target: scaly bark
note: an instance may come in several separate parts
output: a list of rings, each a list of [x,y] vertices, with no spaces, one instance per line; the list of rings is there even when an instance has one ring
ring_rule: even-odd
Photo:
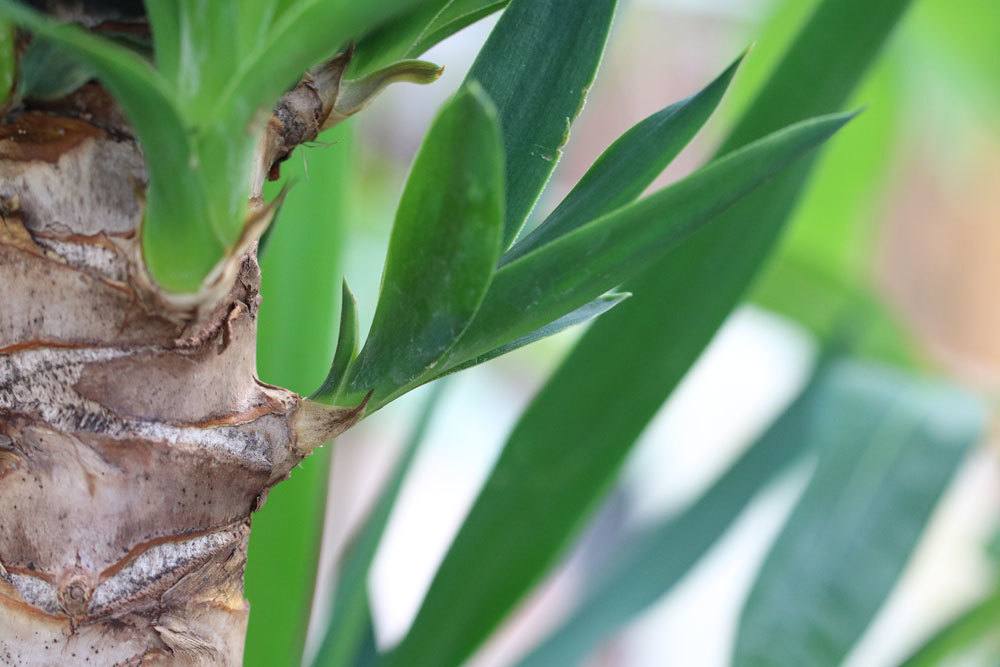
[[[183,302],[164,297],[146,277],[138,245],[145,177],[141,152],[117,110],[94,83],[50,108],[18,111],[0,126],[0,665],[240,664],[248,609],[241,590],[251,515],[268,493],[318,443],[345,429],[361,412],[317,406],[288,391],[261,383],[254,372],[259,275],[252,224],[244,243],[200,297]],[[324,120],[296,99],[279,107],[260,152],[258,169],[264,174],[297,143],[313,138]],[[306,132],[298,126],[296,114],[312,118]]]

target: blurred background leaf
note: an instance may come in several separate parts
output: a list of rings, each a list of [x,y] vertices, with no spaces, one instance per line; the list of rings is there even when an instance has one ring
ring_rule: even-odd
[[[286,183],[291,188],[277,218],[262,259],[262,279],[257,371],[263,381],[283,385],[306,396],[320,385],[331,362],[335,346],[344,230],[351,212],[354,183],[352,127],[349,122],[323,134],[315,147],[302,147],[283,165],[281,181],[269,185],[271,197]],[[246,589],[251,608],[245,663],[248,667],[299,663],[312,598],[324,515],[330,448],[321,448],[292,471],[290,479],[272,490],[262,510],[255,514],[248,560]]]
[[[764,563],[742,613],[732,664],[738,667],[761,667],[841,664],[890,593],[913,550],[936,503],[969,449],[980,441],[985,429],[984,406],[970,396],[953,388],[907,377],[896,371],[851,362],[835,367],[817,410],[815,426],[806,436],[819,455],[814,474]]]
[[[315,667],[347,667],[361,663],[375,648],[370,639],[373,635],[368,594],[368,585],[370,569],[393,508],[397,502],[402,485],[411,468],[440,402],[446,384],[443,380],[432,388],[422,406],[402,451],[368,516],[352,537],[339,558],[330,617],[324,624],[317,652],[311,664]]]

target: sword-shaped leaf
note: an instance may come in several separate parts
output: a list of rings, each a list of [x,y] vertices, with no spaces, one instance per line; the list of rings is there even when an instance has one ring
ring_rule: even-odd
[[[640,196],[695,135],[716,108],[743,59],[742,55],[703,90],[691,97],[671,105],[641,121],[616,140],[598,159],[573,189],[545,221],[517,242],[503,257],[503,263],[507,263],[575,228],[630,203]]]
[[[449,357],[449,365],[462,363],[549,324],[641,273],[646,267],[664,259],[688,237],[797,160],[822,143],[850,119],[851,115],[835,115],[798,123],[717,160],[688,177],[637,202],[580,226],[499,268],[474,320]]]
[[[506,209],[502,247],[507,248],[517,235],[545,186],[561,155],[562,148],[568,139],[570,126],[582,108],[602,56],[617,0],[513,0],[504,12],[473,65],[468,77],[482,85],[498,109],[506,162]]]

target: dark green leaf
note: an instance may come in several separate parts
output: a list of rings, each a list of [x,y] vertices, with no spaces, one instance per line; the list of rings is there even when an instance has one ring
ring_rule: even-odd
[[[349,375],[347,390],[359,395],[375,390],[368,407],[371,412],[437,364],[471,322],[490,283],[499,256],[503,211],[503,165],[499,133],[492,105],[476,84],[465,87],[444,106],[428,133],[416,159],[400,203],[389,246],[380,296],[369,337]]]
[[[341,314],[337,345],[331,366],[326,378],[320,388],[309,397],[313,400],[329,404],[333,402],[346,377],[349,366],[357,356],[358,350],[358,321],[356,300],[345,280],[342,287]]]
[[[903,569],[933,509],[967,450],[981,437],[986,419],[982,404],[956,389],[918,380],[875,366],[842,363],[834,370],[829,391],[836,392],[837,399],[824,402],[811,433],[821,456],[814,475],[761,569],[742,614],[733,663],[736,667],[822,665],[840,664],[878,611]]]
[[[408,635],[390,656],[390,665],[456,664],[464,660],[501,620],[523,593],[538,580],[565,538],[568,517],[576,518],[593,497],[595,482],[609,474],[596,448],[584,456],[574,455],[559,431],[546,431],[526,440],[521,428],[531,416],[530,411],[511,435],[498,463],[436,575],[422,607]],[[653,262],[665,257],[698,225],[710,221],[765,180],[828,138],[850,117],[838,115],[800,123],[720,159],[681,182],[571,232],[499,269],[476,318],[451,357],[460,360],[474,357],[569,312]],[[611,405],[594,408],[601,413],[593,417],[612,423],[629,417],[627,390]],[[580,388],[593,391],[593,375],[581,380]],[[476,587],[468,586],[467,572],[478,571]],[[498,473],[511,466],[519,468],[515,475]]]
[[[601,58],[617,0],[594,0],[584,3],[574,0],[513,0],[505,11],[477,58],[468,77],[481,83],[498,108],[506,161],[507,202],[502,247],[507,248],[517,235],[547,182],[561,155],[562,148],[568,139],[570,125],[581,110]]]
[[[636,438],[686,372],[739,299],[773,245],[809,171],[800,165],[795,172],[762,189],[723,215],[719,225],[700,232],[630,285],[643,291],[594,323],[522,416],[437,577],[453,567],[448,561],[475,563],[464,570],[477,572],[476,590],[435,593],[439,601],[421,613],[427,618],[420,623],[459,621],[462,628],[475,626],[475,636],[487,632],[494,621],[470,620],[460,600],[475,607],[478,619],[501,618],[548,569],[606,490]],[[901,0],[872,4],[864,0],[824,0],[819,11],[799,34],[782,67],[741,125],[762,127],[756,137],[787,122],[836,109],[860,79],[909,2]],[[498,567],[480,567],[479,555],[504,554]],[[741,129],[741,143],[754,138]],[[518,503],[527,494],[538,501]],[[474,646],[481,636],[466,640]],[[435,639],[424,634],[424,643]]]
[[[579,227],[499,268],[475,319],[449,357],[449,364],[461,363],[518,338],[565,315],[633,277],[653,263],[661,261],[703,225],[709,223],[749,193],[825,141],[851,117],[841,114],[798,123],[715,161],[685,179],[646,198]]]
[[[645,528],[615,551],[614,561],[602,569],[602,575],[565,622],[520,663],[520,667],[539,667],[584,664],[588,655],[621,626],[665,595],[704,555],[740,516],[754,496],[777,476],[799,461],[812,437],[811,426],[817,409],[823,409],[829,397],[823,396],[829,365],[823,364],[803,391],[753,445],[692,504],[679,514]]]
[[[380,493],[377,503],[345,551],[340,564],[329,621],[325,627],[317,654],[312,664],[316,667],[349,667],[354,664],[363,646],[369,626],[368,575],[378,547],[404,481],[423,441],[440,399],[445,383],[441,382],[432,388],[389,480]]]
[[[423,30],[410,48],[409,58],[424,52],[453,34],[479,20],[507,6],[511,0],[449,0],[442,9]]]
[[[599,158],[575,187],[544,222],[517,242],[503,257],[503,263],[507,263],[567,232],[633,201],[642,194],[645,190],[696,134],[717,106],[742,60],[742,55],[716,79],[696,95],[667,107],[638,123],[613,143]]]
[[[18,87],[21,98],[44,100],[56,99],[72,92],[95,76],[94,69],[81,59],[52,41],[35,37],[21,56]]]
[[[433,46],[467,26],[504,7],[510,0],[430,0],[374,30],[359,41],[350,69],[350,76],[361,76],[401,59],[418,57]]]
[[[0,109],[4,109],[10,101],[17,77],[18,61],[15,49],[15,29],[11,22],[0,18]]]
[[[452,373],[478,365],[540,340],[554,335],[563,331],[568,328],[584,323],[608,311],[630,296],[628,293],[613,292],[602,296],[558,319],[509,343],[456,366],[447,369],[446,373]]]

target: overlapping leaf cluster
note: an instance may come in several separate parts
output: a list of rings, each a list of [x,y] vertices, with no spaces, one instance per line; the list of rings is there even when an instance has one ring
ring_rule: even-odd
[[[153,33],[153,61],[135,50],[72,25],[56,23],[11,0],[0,3],[0,15],[33,32],[36,38],[53,43],[89,68],[117,98],[141,142],[148,167],[149,182],[143,232],[143,247],[148,268],[165,290],[193,293],[238,239],[245,223],[252,157],[265,122],[278,98],[313,66],[344,48],[350,41],[419,4],[414,0],[383,0],[361,3],[344,0],[261,0],[207,2],[200,0],[148,0],[146,7]]]
[[[647,118],[611,146],[554,212],[518,241],[518,236],[549,178],[567,138],[567,126],[579,112],[597,70],[616,5],[614,0],[591,1],[583,8],[565,1],[511,3],[480,53],[462,89],[443,107],[414,163],[397,213],[372,330],[358,356],[349,362],[348,337],[328,380],[313,398],[352,405],[372,391],[369,412],[426,381],[491,358],[608,309],[623,297],[609,292],[668,255],[689,236],[833,134],[849,117],[840,115],[815,119],[786,128],[712,163],[682,181],[636,202],[639,196],[706,121],[736,70],[735,63],[699,94]]]

